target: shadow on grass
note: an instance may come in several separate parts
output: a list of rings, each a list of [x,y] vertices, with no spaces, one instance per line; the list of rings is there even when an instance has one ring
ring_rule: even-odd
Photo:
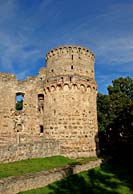
[[[124,158],[120,157],[122,158],[118,158],[108,161],[108,166],[104,165],[103,166],[102,168],[107,172],[111,172],[116,175],[114,176],[123,182],[123,184],[127,185],[132,191],[133,194],[133,159],[132,159],[128,157]]]
[[[73,175],[63,180],[59,181],[54,184],[48,186],[49,190],[49,194],[133,194],[133,176],[132,172],[131,167],[130,165],[126,166],[128,164],[123,163],[123,161],[113,161],[113,160],[109,162],[101,165],[101,167],[90,170],[86,172],[81,173],[77,175]]]

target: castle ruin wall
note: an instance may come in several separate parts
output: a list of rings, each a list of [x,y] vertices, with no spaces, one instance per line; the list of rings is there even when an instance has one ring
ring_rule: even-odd
[[[50,51],[46,56],[46,68],[42,68],[36,77],[29,77],[25,80],[21,81],[16,79],[15,75],[6,73],[0,73],[0,144],[1,162],[11,161],[35,157],[42,157],[52,155],[62,155],[71,157],[90,156],[96,156],[96,138],[98,130],[97,125],[96,97],[97,93],[97,88],[94,76],[94,62],[95,58],[93,53],[86,48],[77,46],[61,46]],[[20,94],[23,96],[23,109],[18,111],[16,108],[16,96]],[[48,142],[53,142],[52,145],[57,146],[56,152],[52,151],[54,146],[50,147]],[[24,157],[20,150],[25,144]],[[15,157],[11,157],[13,149],[15,149]],[[2,153],[9,149],[7,156]],[[29,148],[32,142],[33,152]],[[49,149],[49,154],[45,151]],[[12,150],[8,148],[12,146]],[[31,157],[30,151],[32,153]]]

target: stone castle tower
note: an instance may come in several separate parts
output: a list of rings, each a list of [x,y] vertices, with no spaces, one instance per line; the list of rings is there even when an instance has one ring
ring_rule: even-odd
[[[96,138],[98,130],[97,125],[96,96],[96,83],[94,77],[94,54],[89,50],[80,46],[62,46],[54,49],[47,53],[46,58],[46,68],[42,68],[37,77],[28,77],[25,81],[20,81],[16,79],[15,75],[10,74],[0,73],[0,136],[1,134],[0,143],[0,157],[2,162],[11,161],[35,157],[42,157],[54,155],[62,155],[71,157],[96,156]],[[23,97],[23,110],[16,110],[16,104],[15,99],[20,93]]]

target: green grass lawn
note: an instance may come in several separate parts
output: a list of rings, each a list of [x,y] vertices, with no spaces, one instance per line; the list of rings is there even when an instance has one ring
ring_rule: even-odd
[[[75,159],[71,159],[66,157],[60,156],[52,156],[54,157],[40,158],[24,160],[10,163],[2,164],[0,164],[0,178],[2,178],[12,176],[17,176],[29,173],[34,173],[39,172],[43,170],[47,170],[52,169],[57,167],[61,167],[64,166],[68,164],[81,164],[86,163],[93,160],[97,160],[98,159],[97,157],[81,158]]]
[[[113,161],[101,165],[101,166],[79,174],[68,177],[60,181],[58,181],[44,188],[29,191],[25,192],[21,192],[18,194],[133,194],[133,172],[132,163],[130,162],[116,161],[111,162]]]
[[[76,160],[68,158],[61,156],[52,156],[54,157],[41,158],[31,159],[19,161],[11,163],[1,164],[0,165],[0,178],[2,178],[12,176],[17,176],[22,175],[28,173],[32,173],[39,172],[43,170],[48,170],[53,168],[65,166],[65,165],[70,164],[76,163]]]

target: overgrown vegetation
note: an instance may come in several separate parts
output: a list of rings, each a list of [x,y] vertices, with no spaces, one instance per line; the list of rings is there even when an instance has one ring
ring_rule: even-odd
[[[104,164],[100,167],[75,175],[73,175],[64,179],[65,180],[58,181],[44,188],[18,193],[21,194],[75,194],[126,194],[133,194],[133,175],[132,162],[126,162],[122,160],[118,161],[113,161],[113,160],[109,162]]]

